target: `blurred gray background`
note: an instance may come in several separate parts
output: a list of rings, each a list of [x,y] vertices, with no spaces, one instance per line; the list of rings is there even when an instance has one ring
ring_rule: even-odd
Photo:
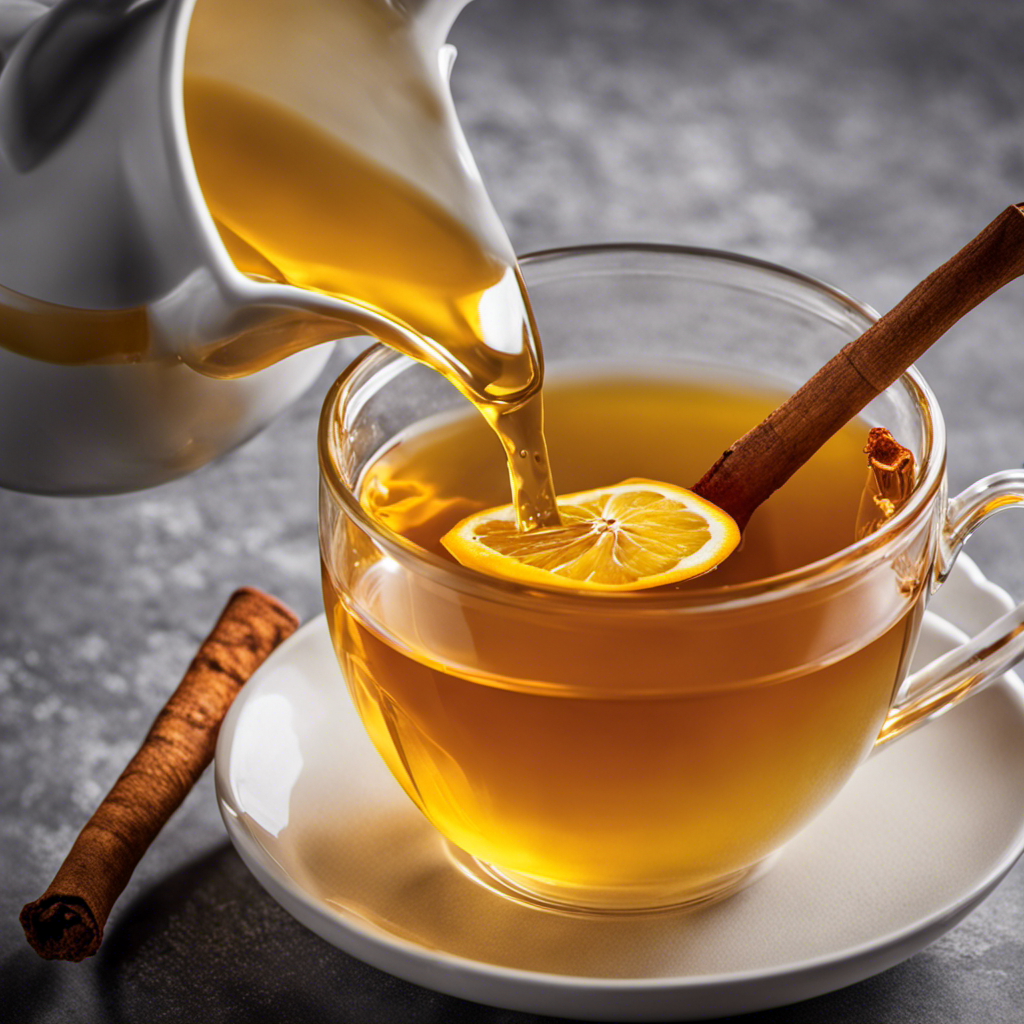
[[[1024,6],[1015,0],[874,0],[475,0],[455,26],[454,90],[470,145],[518,250],[609,240],[664,241],[737,250],[815,274],[884,311],[1009,204],[1024,199]],[[85,820],[126,762],[235,585],[264,586],[309,618],[320,611],[316,532],[314,427],[322,395],[343,364],[338,358],[305,398],[247,446],[186,480],[129,497],[65,501],[0,492],[0,883],[0,1019],[15,1021],[480,1021],[525,1023],[529,1016],[467,1004],[394,980],[339,953],[303,929],[269,899],[227,845],[207,776],[150,851],[111,918],[105,948],[80,966],[43,963],[23,944],[16,911],[46,885]],[[838,993],[749,1019],[766,1021],[1017,1022],[1024,997],[1024,870],[1022,866],[966,923],[900,967]],[[1023,283],[1010,287],[963,320],[921,363],[948,416],[951,488],[1024,460]],[[1024,548],[1020,518],[1007,516],[984,529],[967,548],[987,572],[1015,594],[1024,595]]]

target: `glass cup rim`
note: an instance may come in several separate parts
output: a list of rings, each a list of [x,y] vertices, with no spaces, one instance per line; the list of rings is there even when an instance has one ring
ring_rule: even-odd
[[[320,474],[335,501],[391,556],[416,566],[416,572],[445,587],[509,603],[535,602],[541,594],[546,605],[593,611],[597,605],[681,612],[742,607],[782,598],[797,590],[834,583],[847,575],[870,568],[875,556],[883,558],[885,545],[928,508],[945,475],[945,426],[935,395],[919,371],[912,366],[886,390],[902,387],[918,410],[926,429],[917,487],[908,503],[875,532],[815,562],[769,577],[738,584],[673,591],[639,591],[622,594],[588,591],[579,593],[533,583],[527,584],[486,576],[423,549],[374,519],[342,478],[331,456],[335,414],[342,398],[387,372],[389,379],[417,361],[377,341],[344,369],[325,396],[319,422],[317,443]],[[871,307],[826,282],[775,263],[724,250],[671,244],[622,242],[579,245],[538,250],[519,257],[520,265],[527,267],[585,256],[594,257],[634,254],[661,255],[749,268],[806,288],[873,323],[880,315]]]

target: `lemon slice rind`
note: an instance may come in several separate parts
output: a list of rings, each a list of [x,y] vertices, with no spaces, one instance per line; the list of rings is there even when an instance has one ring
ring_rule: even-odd
[[[578,591],[626,592],[668,585],[701,575],[718,566],[739,545],[740,530],[726,512],[685,488],[644,478],[631,478],[616,484],[560,496],[557,503],[564,525],[519,533],[515,529],[515,508],[511,505],[480,511],[457,523],[440,541],[461,565],[504,580]]]

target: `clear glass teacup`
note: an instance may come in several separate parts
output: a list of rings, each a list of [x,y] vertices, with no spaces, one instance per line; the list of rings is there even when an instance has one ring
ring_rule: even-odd
[[[981,481],[950,502],[946,498],[944,426],[933,394],[913,369],[864,410],[865,422],[885,425],[916,454],[919,478],[910,501],[874,533],[814,561],[759,579],[716,586],[715,574],[684,588],[618,595],[564,592],[479,575],[393,531],[371,512],[360,490],[372,467],[404,437],[463,412],[466,401],[433,371],[377,345],[344,372],[326,397],[320,428],[320,530],[325,600],[331,634],[351,695],[373,742],[404,789],[448,841],[459,866],[499,892],[544,907],[578,911],[635,912],[695,904],[725,896],[755,878],[783,845],[827,804],[871,751],[944,710],[1024,657],[1024,605],[951,654],[907,677],[924,609],[970,532],[996,510],[1024,503],[1024,471],[1009,471]],[[876,318],[870,309],[827,286],[786,269],[724,253],[670,247],[612,246],[546,252],[521,261],[541,332],[549,382],[592,374],[702,372],[753,375],[792,389]],[[557,468],[557,437],[548,437]]]

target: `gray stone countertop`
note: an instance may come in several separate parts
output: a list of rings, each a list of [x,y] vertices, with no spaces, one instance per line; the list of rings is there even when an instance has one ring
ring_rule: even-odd
[[[672,242],[742,251],[822,278],[885,310],[1007,205],[1024,198],[1024,7],[1015,0],[878,0],[870,5],[813,0],[476,0],[454,27],[460,54],[453,83],[468,137],[518,250],[611,239]],[[320,401],[342,362],[338,358],[307,395],[260,436],[215,466],[149,493],[68,502],[0,492],[0,1004],[0,1018],[14,1022],[187,1021],[528,1021],[528,1015],[465,1003],[394,979],[335,950],[290,919],[251,877],[225,839],[208,773],[149,851],[112,916],[102,952],[81,966],[42,962],[26,947],[16,919],[19,907],[43,889],[83,823],[127,761],[228,595],[240,583],[264,586],[310,618],[320,610],[316,532],[314,427]],[[1021,864],[969,920],[900,966],[839,992],[749,1018],[769,1022],[1019,1022],[1024,1004],[1024,868]],[[1008,288],[965,319],[921,363],[948,416],[951,488],[1024,459],[1024,285]],[[1024,552],[1018,520],[1008,517],[981,531],[967,549],[990,575],[1016,595],[1024,594]]]

